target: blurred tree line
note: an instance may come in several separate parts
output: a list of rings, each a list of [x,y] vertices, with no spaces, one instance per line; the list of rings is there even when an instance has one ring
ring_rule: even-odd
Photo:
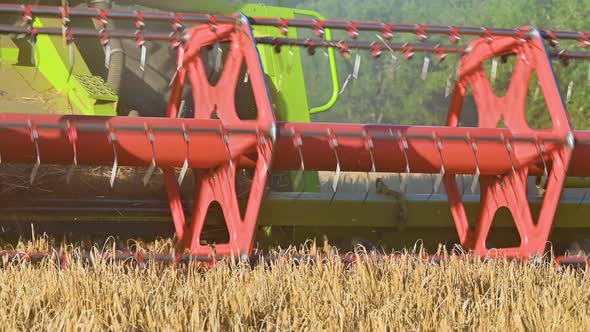
[[[368,51],[358,51],[361,58],[358,79],[352,79],[342,92],[336,106],[331,111],[314,116],[314,121],[326,121],[376,123],[390,123],[422,125],[444,124],[450,100],[447,89],[447,84],[454,84],[454,78],[459,56],[450,54],[444,62],[439,62],[434,54],[428,55],[430,62],[426,79],[422,79],[421,74],[424,64],[424,55],[418,52],[411,61],[404,60],[403,54],[384,53],[379,59],[373,59]],[[586,19],[586,13],[590,13],[590,0],[570,0],[566,1],[550,0],[377,0],[286,0],[285,5],[314,10],[331,19],[386,21],[390,22],[503,27],[517,27],[532,25],[547,29],[590,30],[590,24]],[[590,129],[590,72],[589,61],[572,61],[567,67],[554,60],[554,68],[565,101],[571,84],[571,97],[566,103],[575,129]],[[327,58],[321,50],[313,57],[303,55],[309,100],[313,107],[328,100],[331,89]],[[530,84],[527,105],[527,114],[531,127],[548,127],[548,116],[542,94],[534,77]],[[502,95],[507,88],[514,61],[513,57],[505,64],[499,63],[494,87],[498,95]],[[349,61],[339,56],[338,63],[341,87],[353,71],[356,55],[355,51]],[[468,98],[463,112],[462,125],[475,125],[477,121],[472,99]],[[395,41],[418,42],[415,36],[409,35],[394,36]],[[579,49],[578,43],[561,41],[557,48]],[[446,36],[429,36],[429,41],[451,44]],[[361,33],[360,39],[379,41],[374,33]],[[345,32],[335,32],[334,39],[349,39]],[[313,37],[312,32],[300,31],[300,37]],[[489,76],[492,61],[484,65]]]

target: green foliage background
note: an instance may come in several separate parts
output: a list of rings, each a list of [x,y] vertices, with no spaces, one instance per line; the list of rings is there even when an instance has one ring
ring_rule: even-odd
[[[412,23],[505,27],[516,27],[531,25],[547,29],[590,30],[590,0],[570,0],[566,1],[550,0],[449,0],[287,0],[285,5],[314,10],[331,19],[366,20]],[[450,97],[445,97],[445,91],[449,77],[453,78],[459,56],[451,55],[441,64],[432,56],[427,80],[420,79],[424,56],[418,52],[412,61],[404,61],[402,54],[396,54],[398,60],[394,62],[389,52],[376,60],[371,58],[368,52],[361,51],[361,68],[358,79],[351,82],[341,95],[335,108],[328,112],[315,116],[313,121],[328,121],[374,123],[390,123],[422,125],[444,124],[446,118]],[[577,129],[590,128],[590,92],[590,68],[588,62],[574,61],[566,67],[554,61],[554,66],[564,101],[569,83],[573,82],[572,95],[567,105],[573,125]],[[319,51],[314,57],[304,56],[309,97],[311,105],[317,105],[328,100],[331,86],[328,73],[326,57]],[[536,91],[537,83],[535,78],[530,84],[527,110],[531,127],[547,127],[548,116],[542,94]],[[506,64],[499,64],[495,89],[501,95],[508,85],[513,59]],[[350,60],[338,59],[341,85],[351,72],[355,57],[355,53]],[[476,119],[472,100],[467,100],[462,121],[464,125],[476,125]],[[579,49],[577,42],[560,42],[558,48]],[[396,36],[397,41],[418,42],[414,36]],[[364,33],[360,38],[378,41],[376,34]],[[336,33],[334,39],[348,39],[346,33]],[[445,37],[433,37],[431,41],[450,42]],[[485,64],[489,74],[490,64]]]

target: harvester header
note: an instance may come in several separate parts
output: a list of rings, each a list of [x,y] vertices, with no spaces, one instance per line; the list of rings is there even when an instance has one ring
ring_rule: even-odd
[[[553,68],[553,58],[567,65],[572,60],[590,60],[588,32],[552,31],[532,27],[496,28],[377,22],[356,22],[300,18],[260,17],[246,13],[223,15],[69,7],[28,6],[1,4],[0,15],[23,17],[19,24],[0,23],[0,34],[30,39],[33,67],[39,63],[34,52],[44,52],[38,42],[42,35],[61,37],[68,52],[69,64],[74,67],[76,43],[83,38],[96,38],[105,52],[104,66],[110,68],[114,40],[129,40],[135,44],[140,71],[145,71],[150,61],[148,40],[168,44],[173,58],[172,76],[167,84],[168,107],[157,116],[83,115],[8,113],[0,114],[0,155],[3,163],[33,163],[32,184],[41,163],[70,166],[69,177],[78,165],[111,166],[110,185],[114,187],[119,166],[147,167],[143,182],[147,184],[159,168],[162,172],[176,238],[191,256],[208,257],[212,244],[203,242],[211,206],[218,205],[229,237],[213,245],[216,256],[252,256],[265,199],[274,171],[289,171],[291,187],[282,192],[297,200],[303,196],[303,172],[333,171],[332,191],[325,204],[333,204],[342,172],[401,173],[400,192],[404,192],[413,173],[434,175],[433,194],[444,188],[460,246],[482,256],[491,254],[489,236],[498,210],[508,208],[520,239],[518,245],[493,248],[493,255],[527,258],[545,252],[567,178],[589,176],[590,131],[574,131]],[[282,82],[292,69],[292,54],[280,54],[284,48],[303,48],[312,56],[318,48],[326,48],[332,65],[336,52],[348,59],[354,51],[367,51],[373,58],[400,53],[407,61],[420,52],[427,54],[421,75],[426,76],[431,55],[441,62],[451,55],[460,57],[458,68],[448,87],[451,100],[446,126],[405,126],[393,124],[310,123],[307,102],[281,90]],[[551,126],[544,129],[531,128],[526,115],[527,91],[534,74],[537,78]],[[506,94],[498,96],[492,88],[496,73],[487,74],[483,63],[514,57],[515,64]],[[473,96],[478,117],[477,127],[461,127],[459,122],[469,92]],[[456,176],[471,176],[469,187],[477,199],[475,213],[468,213]],[[528,177],[537,177],[544,197],[532,210],[527,191]],[[192,170],[194,180],[192,213],[180,191],[188,170]],[[248,197],[243,199],[237,184],[243,171],[248,172]],[[558,49],[560,40],[578,41],[581,49]],[[38,24],[37,18],[59,19],[61,26]],[[349,39],[333,40],[329,30],[345,31]],[[73,19],[94,20],[96,26],[76,27]],[[314,38],[297,38],[297,29],[313,30]],[[446,43],[430,42],[432,34],[449,37]],[[334,91],[338,91],[338,73],[332,68]],[[376,34],[376,40],[362,40],[364,31]],[[133,28],[119,27],[118,22],[133,22]],[[280,99],[286,99],[290,106],[281,109]],[[368,202],[370,183],[361,201]],[[306,113],[301,120],[293,120],[296,113]],[[358,59],[351,76],[358,76]],[[160,24],[158,30],[150,30],[151,24]],[[302,209],[294,204],[287,208]]]

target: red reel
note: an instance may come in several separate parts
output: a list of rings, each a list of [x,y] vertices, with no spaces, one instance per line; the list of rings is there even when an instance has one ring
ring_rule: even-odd
[[[187,224],[183,210],[178,182],[172,169],[164,170],[166,183],[177,236],[193,255],[207,255],[211,253],[211,248],[201,243],[203,231],[209,208],[215,202],[219,204],[229,233],[229,242],[215,245],[215,254],[224,255],[250,256],[252,250],[257,219],[265,187],[273,150],[273,133],[275,126],[275,119],[262,68],[250,27],[245,19],[237,18],[235,24],[218,24],[214,30],[209,26],[200,26],[189,30],[190,37],[186,43],[179,45],[178,70],[174,80],[168,112],[168,117],[176,117],[180,108],[182,94],[187,78],[190,82],[194,101],[194,118],[199,119],[211,119],[214,113],[219,120],[220,132],[226,143],[227,152],[230,156],[229,162],[208,170],[194,169],[195,179],[195,200],[192,216]],[[234,101],[243,63],[246,66],[254,97],[255,104],[258,111],[256,119],[250,120],[241,120]],[[223,42],[229,43],[229,51],[218,82],[213,85],[209,81],[201,55],[202,49]],[[251,190],[243,218],[240,211],[235,184],[238,160],[240,165],[249,164],[254,168]],[[236,126],[256,132],[259,135],[233,133],[231,136],[226,129]],[[207,146],[203,146],[202,153],[207,153]],[[186,144],[199,144],[199,141]]]
[[[497,37],[492,40],[482,39],[473,42],[470,53],[461,60],[458,76],[448,118],[447,125],[454,127],[459,126],[459,120],[467,90],[470,86],[476,103],[480,128],[496,128],[502,119],[509,131],[527,134],[549,133],[555,138],[550,142],[538,140],[514,149],[506,140],[506,150],[513,162],[512,172],[498,176],[481,176],[480,197],[480,211],[473,228],[470,226],[454,174],[446,175],[444,180],[451,207],[452,213],[463,247],[474,250],[477,255],[495,254],[502,256],[517,256],[526,257],[542,253],[546,245],[563,186],[573,149],[573,132],[544,43],[535,30],[529,30],[533,38],[529,41],[513,37]],[[508,208],[512,214],[521,241],[519,246],[511,248],[501,248],[491,251],[486,247],[494,217],[498,210],[504,207]],[[533,73],[537,75],[540,87],[545,99],[552,126],[549,130],[531,129],[527,122],[526,107],[528,87]],[[516,56],[516,61],[508,90],[504,96],[497,96],[494,92],[483,68],[483,62],[494,57],[512,55]],[[534,167],[545,169],[548,180],[543,203],[537,221],[533,218],[527,198],[526,183],[529,172]],[[474,156],[477,156],[477,142],[474,142]]]

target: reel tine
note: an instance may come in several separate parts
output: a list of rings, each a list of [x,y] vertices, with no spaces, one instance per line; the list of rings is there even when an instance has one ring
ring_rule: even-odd
[[[495,56],[492,60],[492,64],[491,73],[490,83],[495,84],[496,79],[497,77],[497,73],[498,61],[496,57]]]
[[[68,41],[69,55],[70,71],[72,71],[75,63],[75,54],[74,43],[73,39],[69,39]]]
[[[33,65],[33,66],[37,67],[36,54],[36,44],[37,36],[33,31],[31,34],[31,38],[30,42],[31,46],[31,56],[30,60]]]
[[[147,186],[155,169],[156,169],[156,157],[154,141],[155,141],[155,136],[152,130],[148,129],[147,132],[148,139],[149,139],[152,151],[152,159],[149,167],[146,173],[143,178],[143,182],[144,186]]]
[[[37,53],[36,51],[37,37],[36,33],[32,32],[31,35],[31,62],[35,68],[32,79],[33,82],[36,81],[36,78],[39,71],[39,67],[40,57]],[[36,59],[39,58],[39,60]]]
[[[107,40],[104,46],[105,48],[105,68],[110,69],[111,55],[111,46],[109,41]]]
[[[360,71],[361,59],[362,59],[360,55],[360,54],[357,53],[355,59],[355,61],[353,73],[352,77],[356,80],[358,79],[359,71]]]
[[[68,137],[72,146],[73,158],[73,162],[67,173],[66,178],[66,183],[69,184],[71,183],[71,180],[78,163],[77,160],[77,148],[76,144],[77,136],[77,132],[75,127],[70,124],[72,123],[68,120],[66,123]]]
[[[215,58],[214,67],[215,72],[218,73],[221,71],[222,64],[223,50],[220,45],[218,41],[214,46],[214,50],[215,54],[214,53]]]
[[[568,85],[566,96],[566,103],[570,103],[572,95],[573,90],[573,86],[574,82],[572,81],[570,81]]]
[[[177,66],[175,71],[169,83],[169,87],[172,87],[176,78],[182,69],[183,68],[184,54],[185,50],[184,49],[184,45],[180,42],[178,46],[177,59]]]
[[[183,115],[186,109],[186,103],[185,99],[182,99],[180,103],[178,114],[177,113],[177,118],[182,118]]]
[[[465,184],[465,176],[464,174],[460,174],[461,190],[461,196],[462,198],[465,194],[466,189]]]
[[[189,136],[185,126],[183,125],[182,127],[184,140],[185,140],[187,148],[187,152],[186,157],[181,170],[178,178],[178,182],[179,186],[181,186],[189,166],[189,162],[190,144],[190,136]]]
[[[145,42],[143,42],[141,46],[140,57],[140,69],[143,73],[145,70],[147,54],[147,49],[145,45]]]
[[[258,131],[257,135],[260,143],[262,155],[263,160],[265,168],[265,170],[269,178],[271,177],[270,169],[269,165],[269,161],[267,157],[266,150],[265,148],[267,143],[266,140],[265,136],[260,134]]]
[[[295,136],[294,142],[297,147],[299,155],[300,163],[300,167],[296,175],[294,182],[295,186],[298,186],[302,180],[305,169],[304,158],[303,159],[302,146],[302,139],[300,135],[295,133],[293,129],[292,131]]]
[[[113,147],[114,156],[114,160],[111,173],[110,179],[109,182],[112,189],[114,186],[115,179],[118,171],[118,155],[116,143],[117,142],[116,133],[113,131],[109,131],[109,139]]]
[[[503,134],[502,135],[502,139],[505,141],[506,145],[506,149],[511,162],[512,172],[514,175],[516,172],[516,171],[513,158],[512,155],[512,150],[513,152],[512,146],[510,140],[505,138]]]
[[[135,25],[137,30],[135,32],[135,37],[136,47],[140,49],[140,65],[139,67],[143,74],[145,71],[146,60],[147,54],[147,49],[145,43],[144,30],[146,25],[144,21],[144,13],[140,11],[136,13]]]
[[[367,172],[367,185],[366,192],[364,197],[363,204],[367,201],[370,192],[371,184],[371,175],[375,176],[376,170],[376,166],[373,152],[374,148],[374,144],[371,137],[365,133],[365,138],[369,152],[371,160],[372,165],[371,170],[370,172]]]
[[[74,156],[73,162],[69,169],[68,168],[68,172],[66,176],[66,183],[69,184],[71,183],[71,180],[75,171],[75,170],[77,167],[77,161],[75,157]]]
[[[331,135],[330,133],[330,142],[334,152],[337,164],[336,167],[336,173],[334,179],[332,189],[333,187],[333,192],[332,196],[330,200],[330,204],[332,203],[334,199],[338,189],[339,181],[341,173],[341,169],[340,160],[338,153],[338,143],[336,135]]]
[[[349,83],[352,76],[352,74],[349,74],[346,79],[339,93],[339,95],[343,95],[342,94],[345,90]]]
[[[39,135],[37,129],[29,123],[29,125],[31,129],[31,135],[34,142],[36,153],[36,161],[30,175],[30,184],[32,185],[38,172],[41,163],[40,156],[39,144],[38,143]]]
[[[479,163],[477,155],[478,147],[476,141],[471,139],[469,135],[468,134],[468,139],[471,143],[472,149],[476,163],[476,172],[473,178],[471,185],[471,190],[472,194],[474,194],[479,181],[480,173]]]
[[[453,75],[449,75],[447,78],[445,92],[445,98],[448,98],[450,95],[452,87],[452,79]]]
[[[348,75],[339,93],[339,95],[343,95],[342,94],[351,82],[353,80],[357,80],[358,78],[359,72],[360,70],[361,58],[360,54],[357,53],[355,58],[355,62],[352,70]]]
[[[538,147],[540,152],[540,156],[543,164],[544,170],[544,172],[538,185],[537,186],[538,189],[543,189],[545,186],[547,182],[548,178],[548,170],[547,165],[545,159],[546,148],[544,144],[542,142],[538,144]]]
[[[405,193],[407,190],[407,184],[410,174],[410,165],[409,161],[408,152],[409,147],[407,139],[404,137],[402,142],[403,146],[404,156],[406,163],[406,170],[401,182],[400,183],[400,187],[401,191]]]
[[[229,133],[225,132],[225,130],[222,130],[223,139],[226,147],[226,150],[228,154],[229,158],[229,164],[231,169],[233,166],[232,154],[231,151],[229,143],[230,142],[230,138]]]
[[[538,97],[540,90],[540,83],[537,79],[537,82],[533,96],[533,100],[535,101],[539,98]]]
[[[433,134],[435,138],[435,142],[437,149],[438,149],[441,162],[441,167],[440,171],[437,175],[435,181],[433,189],[433,193],[438,193],[441,184],[444,176],[445,175],[445,171],[443,153],[442,154],[443,146],[442,142],[440,139],[436,138],[436,134]]]
[[[67,45],[68,44],[69,55],[69,59],[70,67],[68,71],[68,76],[67,81],[68,83],[71,79],[73,73],[75,62],[75,55],[74,44],[73,39],[68,39]]]
[[[424,82],[426,80],[428,72],[430,62],[430,58],[426,55],[424,57],[424,61],[421,73],[421,78]]]

